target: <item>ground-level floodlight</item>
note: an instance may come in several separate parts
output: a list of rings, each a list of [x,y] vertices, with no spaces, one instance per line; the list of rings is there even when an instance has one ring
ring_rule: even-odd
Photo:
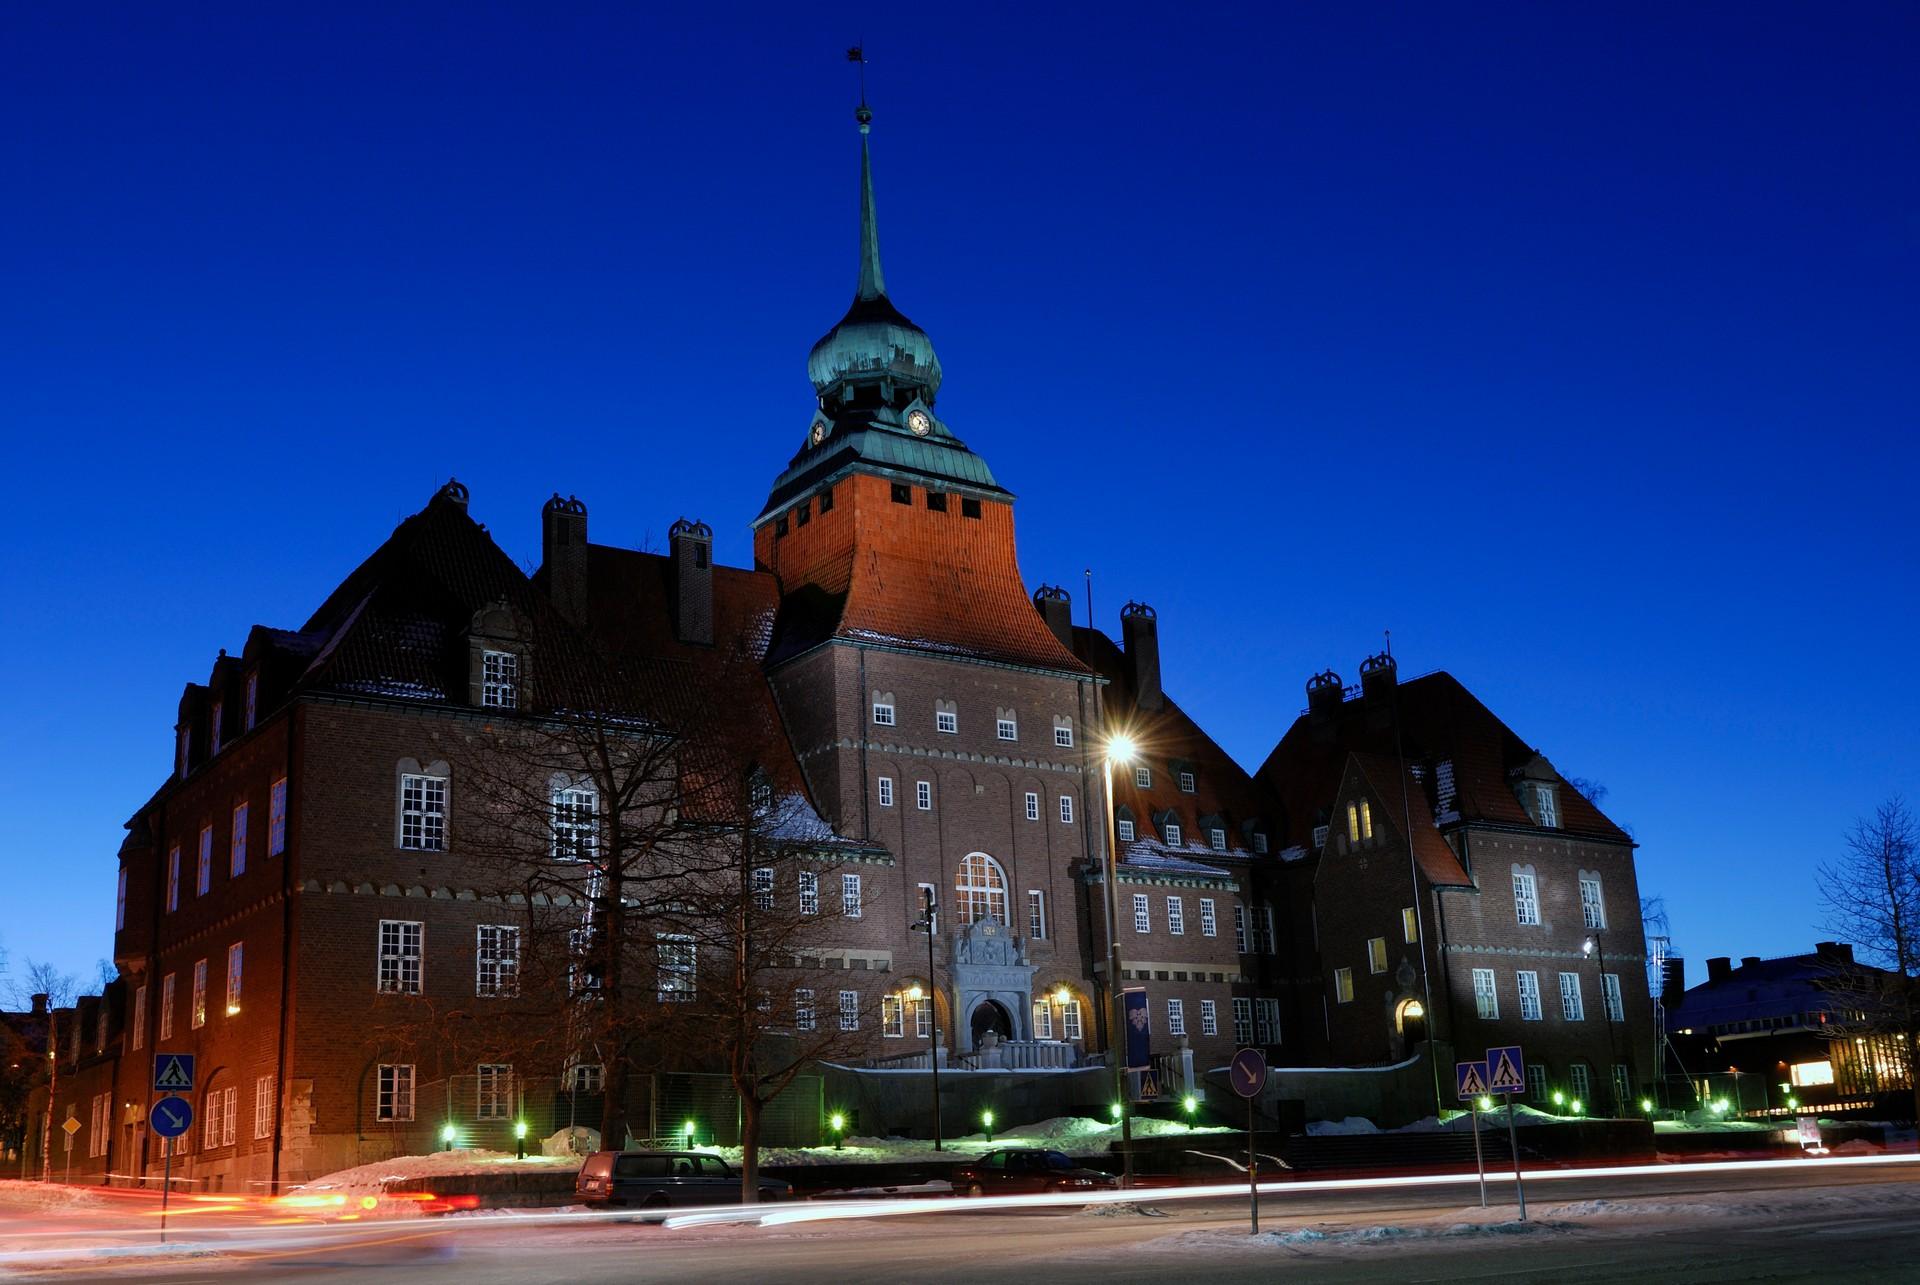
[[[995,1118],[995,1113],[990,1107],[981,1111],[981,1119],[986,1139],[990,1145],[993,1140],[993,1129]]]
[[[457,1135],[457,1128],[451,1121],[443,1125],[441,1132],[441,1138],[444,1144],[444,1149],[452,1151]]]
[[[843,1150],[843,1140],[846,1123],[846,1116],[840,1112],[833,1112],[828,1119],[829,1127],[834,1136],[834,1150]]]
[[[526,1140],[528,1133],[528,1125],[525,1120],[515,1122],[514,1131],[516,1142],[517,1158],[524,1159],[526,1155]]]

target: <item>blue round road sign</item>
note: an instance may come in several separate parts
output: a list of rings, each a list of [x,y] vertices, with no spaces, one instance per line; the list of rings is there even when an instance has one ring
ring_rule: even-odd
[[[1229,1066],[1230,1083],[1237,1095],[1250,1099],[1259,1096],[1266,1082],[1268,1070],[1262,1053],[1258,1049],[1246,1048],[1236,1053]]]
[[[174,1138],[185,1134],[191,1127],[193,1120],[193,1110],[190,1101],[177,1096],[165,1096],[157,1101],[149,1113],[149,1121],[154,1134],[163,1138]]]

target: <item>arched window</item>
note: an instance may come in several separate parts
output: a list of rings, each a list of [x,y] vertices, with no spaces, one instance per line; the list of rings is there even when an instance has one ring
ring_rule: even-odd
[[[964,924],[990,918],[1004,925],[1008,923],[1008,905],[1005,876],[999,864],[986,854],[976,852],[965,857],[960,864],[956,882],[956,898],[960,923]]]

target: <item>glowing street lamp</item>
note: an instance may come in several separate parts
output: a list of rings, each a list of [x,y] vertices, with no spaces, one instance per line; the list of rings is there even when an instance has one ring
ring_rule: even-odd
[[[834,1147],[836,1151],[843,1149],[843,1142],[846,1119],[844,1113],[836,1111],[829,1116],[829,1127],[834,1136]]]
[[[990,1145],[993,1140],[993,1129],[995,1118],[995,1112],[990,1108],[982,1109],[981,1118],[986,1140]]]
[[[441,1135],[445,1150],[451,1151],[457,1136],[457,1130],[455,1125],[449,1121],[442,1126]]]
[[[695,1145],[694,1141],[696,1134],[696,1122],[690,1119],[684,1122],[681,1130],[684,1141],[684,1146],[690,1149]]]
[[[1487,1095],[1482,1095],[1478,1100],[1477,1105],[1479,1110],[1483,1112],[1490,1112],[1493,1108],[1494,1103],[1492,1097]]]
[[[1123,1107],[1121,1103],[1115,1102],[1110,1107],[1110,1117],[1115,1123],[1119,1123],[1123,1117]]]
[[[1139,751],[1133,737],[1119,731],[1107,737],[1102,758],[1106,823],[1106,864],[1104,886],[1104,902],[1108,947],[1107,974],[1109,1020],[1107,1057],[1110,1065],[1114,1098],[1114,1118],[1122,1127],[1123,1188],[1133,1187],[1133,1162],[1130,1117],[1125,1108],[1125,1016],[1123,995],[1120,984],[1121,964],[1118,931],[1117,885],[1118,857],[1117,821],[1113,779],[1115,766],[1130,767]]]
[[[1655,1105],[1652,1099],[1643,1097],[1640,1102],[1641,1109],[1644,1113],[1651,1114],[1655,1111]]]
[[[1572,1114],[1579,1115],[1583,1113],[1583,1104],[1581,1100],[1576,1098],[1572,1100],[1569,1104]]]
[[[521,1120],[515,1122],[514,1129],[517,1152],[517,1158],[524,1159],[526,1155],[526,1140],[528,1132],[528,1125],[526,1121]]]

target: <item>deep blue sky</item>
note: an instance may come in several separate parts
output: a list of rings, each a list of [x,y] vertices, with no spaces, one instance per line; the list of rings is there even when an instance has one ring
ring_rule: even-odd
[[[807,426],[806,348],[843,310],[854,284],[856,150],[847,44],[867,41],[883,244],[893,298],[932,334],[948,373],[940,410],[1018,494],[1024,574],[1073,588],[1092,565],[1103,624],[1129,596],[1159,608],[1169,687],[1249,767],[1263,758],[1323,666],[1349,676],[1389,627],[1405,673],[1451,669],[1564,770],[1608,785],[1607,809],[1639,835],[1642,889],[1665,896],[1689,957],[1805,950],[1820,919],[1809,872],[1855,817],[1895,790],[1920,797],[1907,652],[1917,631],[1915,501],[1920,12],[1909,5],[1287,6],[1208,11],[892,6],[861,17],[812,6],[460,5],[8,6],[0,15],[0,429],[7,447],[0,524],[8,682],[0,685],[0,946],[83,970],[108,951],[119,827],[165,773],[178,690],[257,622],[296,627],[341,576],[453,473],[512,555],[537,557],[537,505],[555,488],[587,500],[597,540],[655,546],[681,513],[715,523],[724,560],[749,560],[747,524]]]

